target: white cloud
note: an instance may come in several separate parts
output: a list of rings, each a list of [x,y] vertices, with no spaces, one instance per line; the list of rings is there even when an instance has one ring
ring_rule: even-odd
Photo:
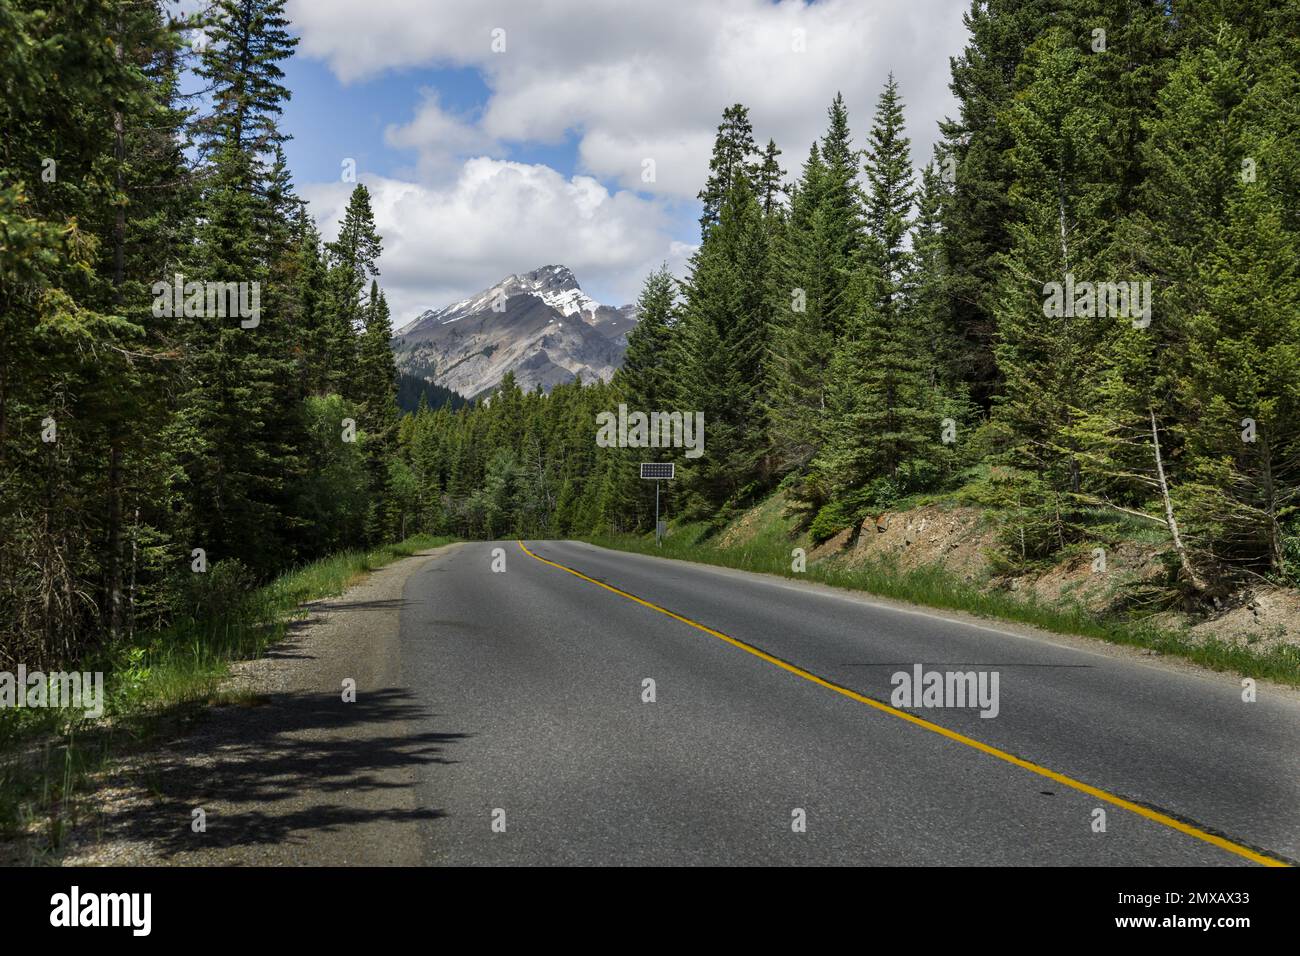
[[[526,4],[511,0],[478,0],[474,3],[391,0],[370,4],[359,18],[354,0],[290,0],[290,14],[302,37],[299,53],[325,60],[343,82],[357,81],[391,69],[412,66],[473,66],[483,73],[491,94],[478,127],[490,141],[556,142],[575,130],[586,170],[623,186],[677,198],[692,198],[701,186],[714,130],[723,107],[737,101],[749,106],[758,139],[774,138],[792,175],[825,124],[825,111],[836,91],[843,91],[859,144],[863,141],[877,95],[889,71],[894,71],[903,92],[916,161],[924,163],[937,136],[936,121],[955,109],[948,86],[948,57],[961,49],[966,36],[962,18],[968,0],[828,0],[807,6],[800,0],[660,0],[652,5],[615,0],[563,0]],[[641,183],[641,159],[656,159],[658,182]],[[492,30],[505,29],[506,51],[492,53]],[[796,50],[796,31],[802,31],[803,50]]]
[[[478,157],[465,163],[455,181],[444,188],[386,178],[365,178],[384,247],[381,282],[392,307],[396,327],[425,309],[442,307],[511,273],[528,271],[544,264],[561,263],[571,267],[586,290],[614,305],[633,300],[644,275],[666,258],[678,270],[692,249],[671,239],[669,220],[660,204],[626,191],[611,192],[587,175],[567,178],[546,167]],[[334,182],[302,188],[327,238],[335,235],[352,185]]]
[[[469,67],[480,71],[490,95],[474,117],[449,114],[430,90],[411,118],[386,130],[387,145],[417,150],[416,183],[372,181],[386,238],[385,283],[405,311],[444,304],[514,272],[558,261],[570,266],[591,292],[630,300],[647,268],[668,257],[679,275],[688,246],[672,252],[671,241],[695,238],[681,209],[703,186],[715,129],[724,107],[738,101],[748,106],[759,146],[774,138],[789,178],[795,178],[810,145],[826,128],[826,109],[838,90],[845,96],[856,145],[863,146],[877,96],[891,69],[902,90],[915,162],[927,162],[939,119],[954,112],[947,58],[959,52],[967,39],[962,17],[969,0],[821,0],[658,0],[654,4],[612,0],[474,0],[376,0],[359,10],[354,0],[289,0],[289,14],[301,38],[298,54],[324,60],[343,83],[359,82],[390,70],[414,67]],[[562,143],[576,139],[578,170],[602,181],[501,161],[515,145]],[[505,52],[492,52],[493,30],[505,30]],[[644,160],[655,160],[655,182],[643,181]],[[319,199],[340,193],[336,186],[307,191]]]
[[[454,176],[459,169],[463,158],[468,155],[499,156],[503,151],[496,142],[469,119],[451,114],[441,107],[437,90],[426,88],[421,90],[422,101],[411,121],[403,125],[391,124],[386,127],[384,137],[387,144],[396,148],[412,148],[418,151],[418,174],[423,181],[438,182]]]

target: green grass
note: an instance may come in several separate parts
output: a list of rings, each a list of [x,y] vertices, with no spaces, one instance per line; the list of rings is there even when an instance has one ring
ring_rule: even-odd
[[[740,545],[721,547],[702,524],[680,524],[657,548],[653,536],[624,535],[592,537],[591,543],[605,547],[805,580],[937,609],[964,612],[988,619],[1021,623],[1052,632],[1086,637],[1153,650],[1161,654],[1180,657],[1211,669],[1300,686],[1300,648],[1274,647],[1262,652],[1214,639],[1197,642],[1182,632],[1159,627],[1139,617],[1104,616],[1075,605],[1050,604],[998,590],[986,590],[965,581],[938,565],[907,570],[885,561],[850,567],[832,559],[808,563],[805,572],[794,572],[792,550],[797,547],[812,550],[805,536],[792,536],[788,522],[770,500],[760,508],[757,525]]]
[[[228,613],[207,620],[188,620],[107,649],[77,665],[78,671],[104,671],[105,711],[103,718],[89,721],[81,712],[25,708],[0,710],[0,840],[28,830],[39,819],[46,848],[57,848],[68,826],[77,824],[78,793],[88,775],[105,767],[113,758],[155,737],[162,729],[175,729],[195,720],[207,704],[237,701],[239,694],[219,690],[234,661],[255,658],[283,638],[290,623],[305,616],[302,603],[340,594],[366,574],[393,561],[450,542],[450,538],[419,536],[366,551],[348,551],[298,567],[231,603]]]

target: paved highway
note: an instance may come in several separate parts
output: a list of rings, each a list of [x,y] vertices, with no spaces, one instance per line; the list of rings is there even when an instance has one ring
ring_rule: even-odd
[[[400,620],[400,673],[424,713],[418,730],[453,739],[440,760],[418,768],[417,801],[437,814],[421,823],[419,856],[428,863],[487,864],[1247,865],[1300,859],[1300,699],[1290,691],[1261,686],[1257,702],[1244,703],[1239,679],[1141,657],[1134,652],[916,609],[794,581],[600,549],[581,542],[468,543],[430,560],[406,582]],[[998,673],[997,715],[985,719],[976,707],[891,708],[894,674],[927,671]]]

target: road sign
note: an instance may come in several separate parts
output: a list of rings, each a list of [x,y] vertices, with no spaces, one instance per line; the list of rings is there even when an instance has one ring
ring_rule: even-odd
[[[670,480],[675,478],[675,463],[670,462],[666,463],[640,463],[640,475],[641,479],[660,480]],[[665,532],[665,523],[659,519],[659,487],[656,483],[656,544],[660,545]]]

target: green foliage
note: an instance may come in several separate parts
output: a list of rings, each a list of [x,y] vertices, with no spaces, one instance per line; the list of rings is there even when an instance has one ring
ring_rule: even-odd
[[[738,103],[725,109],[715,140],[708,179],[698,196],[704,207],[700,222],[702,231],[706,236],[710,229],[720,221],[722,208],[730,191],[743,180],[753,193],[756,186],[756,175],[760,167],[750,158],[758,154],[753,135],[753,130],[747,108]]]
[[[771,465],[777,476],[804,469],[821,450],[825,437],[830,396],[832,355],[851,318],[853,304],[848,293],[862,239],[862,207],[856,181],[858,153],[851,147],[847,110],[838,94],[828,111],[829,127],[820,144],[814,143],[791,198],[789,214],[774,244],[771,259],[773,314],[768,363],[767,411],[770,419]]]
[[[827,415],[823,445],[810,467],[818,479],[812,486],[830,497],[833,508],[821,508],[816,520],[824,524],[827,516],[859,517],[867,509],[881,510],[905,495],[939,486],[951,469],[951,451],[943,439],[944,419],[955,425],[956,407],[940,391],[927,316],[910,292],[914,287],[912,254],[904,248],[914,197],[907,139],[903,135],[903,111],[898,89],[891,76],[880,96],[867,152],[866,173],[872,189],[865,216],[865,240],[859,266],[844,295],[850,317],[832,352],[828,373]]]
[[[820,508],[809,525],[808,532],[811,539],[815,542],[819,543],[856,524],[863,518],[858,509],[849,502],[841,499],[829,503]]]
[[[361,543],[395,443],[394,386],[382,293],[363,298],[354,277],[371,273],[379,248],[363,193],[354,197],[343,235],[327,262],[316,229],[295,194],[283,153],[279,117],[289,95],[280,65],[295,48],[280,0],[221,0],[188,22],[172,22],[162,3],[82,0],[57,5],[5,0],[0,65],[6,95],[0,102],[0,494],[0,664],[57,665],[184,618],[227,614],[238,597],[288,565]],[[189,315],[155,287],[169,290],[178,275],[183,283],[241,283],[260,292],[256,319],[219,310]],[[180,76],[192,68],[210,90],[198,112],[179,94]],[[375,536],[396,534],[404,515],[381,499]],[[329,267],[347,276],[356,301],[343,301],[330,281]],[[345,374],[365,387],[350,406],[336,394]],[[187,47],[184,29],[204,27],[208,42],[201,51]],[[205,550],[210,570],[200,575],[188,570],[193,548]],[[344,416],[362,420],[355,445],[342,440]],[[361,345],[359,317],[369,318],[368,348]],[[361,353],[366,376],[353,376]]]
[[[686,507],[697,514],[716,509],[741,496],[758,477],[766,445],[764,398],[764,360],[769,338],[770,304],[764,279],[769,259],[768,238],[759,206],[747,179],[739,176],[725,196],[718,223],[711,228],[691,264],[691,274],[683,284],[685,300],[676,339],[677,355],[676,381],[671,393],[683,414],[705,414],[707,452],[702,458],[682,461],[681,474]]]
[[[958,487],[1003,515],[1001,562],[1009,571],[1051,561],[1127,522],[1161,544],[1183,595],[1208,600],[1252,580],[1296,583],[1300,496],[1300,79],[1296,0],[1181,4],[1027,0],[971,4],[969,44],[951,66],[958,111],[918,181],[912,166],[901,92],[891,76],[858,143],[838,94],[794,184],[787,188],[774,141],[759,149],[744,105],[725,108],[701,196],[702,241],[680,283],[662,267],[647,278],[623,368],[611,383],[574,381],[526,395],[511,375],[473,404],[396,373],[387,299],[377,280],[382,247],[367,187],[355,186],[336,237],[323,238],[293,188],[278,121],[290,94],[281,67],[296,47],[279,0],[219,0],[187,25],[207,27],[207,49],[192,51],[159,2],[0,0],[0,608],[0,663],[73,660],[194,616],[236,614],[234,597],[296,563],[410,534],[561,536],[651,529],[655,486],[635,474],[642,459],[676,461],[680,478],[660,485],[662,514],[711,530],[779,485],[818,539],[880,510]],[[596,445],[596,416],[618,408],[705,414],[704,454]],[[1153,321],[1140,328],[1123,316],[1045,314],[1046,283],[1150,281]],[[156,314],[154,286],[181,281],[258,283],[261,318]],[[212,90],[199,108],[179,90],[188,69]],[[192,549],[208,552],[208,577],[188,571]]]
[[[785,202],[774,143],[760,156],[744,106],[725,110],[704,191],[703,239],[676,303],[665,271],[649,277],[624,368],[611,387],[566,388],[526,405],[527,438],[498,439],[481,407],[456,426],[445,417],[440,445],[454,449],[443,495],[463,514],[459,529],[482,528],[509,468],[493,455],[506,446],[523,472],[516,526],[542,534],[650,528],[649,488],[635,479],[637,449],[592,449],[590,415],[619,403],[705,412],[706,456],[678,462],[680,479],[662,487],[666,512],[711,529],[779,483],[794,513],[818,541],[876,512],[955,489],[1000,515],[999,566],[1010,573],[1043,565],[1124,530],[1162,546],[1178,590],[1207,601],[1255,575],[1292,581],[1300,475],[1296,173],[1297,40],[1279,25],[1296,4],[1192,5],[1172,16],[1159,4],[1017,2],[971,5],[971,42],[952,67],[960,110],[918,181],[913,175],[901,90],[887,81],[862,149],[855,148],[844,101],[839,95]],[[1050,282],[1150,282],[1151,322],[1113,311],[1073,314],[1043,309]],[[490,462],[494,494],[482,493]]]

